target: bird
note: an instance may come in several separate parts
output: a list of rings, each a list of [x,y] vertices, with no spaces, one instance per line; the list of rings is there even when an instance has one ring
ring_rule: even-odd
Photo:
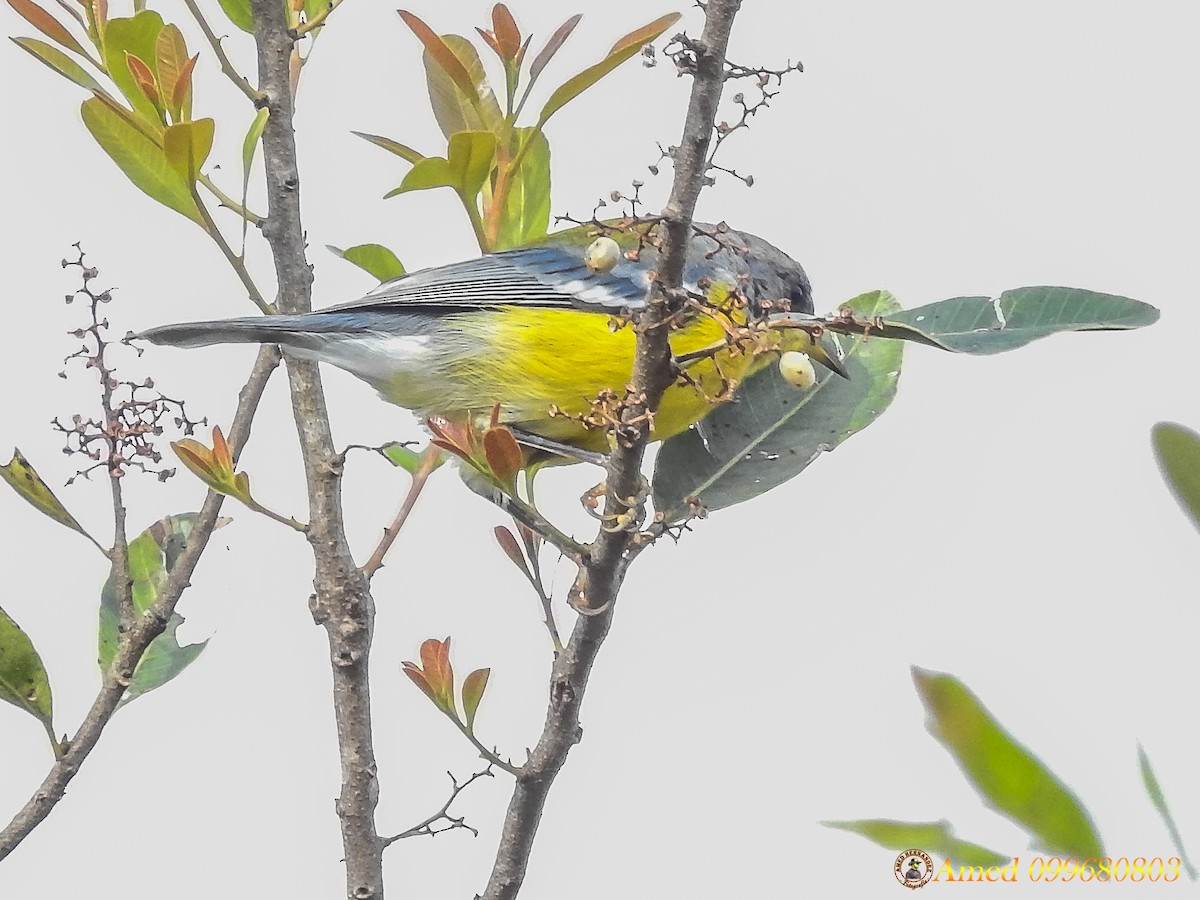
[[[332,364],[368,383],[387,401],[414,412],[422,421],[439,420],[461,426],[495,422],[510,428],[531,461],[550,464],[600,460],[611,447],[609,434],[586,421],[598,395],[621,390],[630,378],[636,338],[628,318],[644,306],[660,256],[657,223],[628,226],[594,223],[557,232],[538,243],[405,274],[383,283],[358,300],[299,315],[270,315],[161,325],[136,336],[157,344],[186,348],[235,343],[271,343],[298,357]],[[691,297],[704,300],[678,315],[669,338],[680,378],[665,391],[653,420],[651,440],[666,440],[698,422],[739,383],[785,355],[802,351],[840,376],[847,376],[834,342],[817,329],[761,327],[747,346],[748,324],[802,323],[813,318],[812,288],[802,265],[762,238],[721,225],[696,224],[686,254],[683,285]],[[729,341],[731,332],[742,334],[741,344]]]

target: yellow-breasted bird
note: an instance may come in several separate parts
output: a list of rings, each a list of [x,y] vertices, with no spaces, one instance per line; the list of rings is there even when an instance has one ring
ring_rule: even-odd
[[[635,330],[621,326],[623,317],[643,305],[659,255],[646,228],[610,232],[609,239],[581,226],[549,237],[540,244],[407,274],[384,283],[358,301],[302,315],[276,315],[164,325],[140,335],[154,343],[186,347],[239,342],[276,343],[295,355],[336,365],[371,384],[386,400],[415,412],[422,420],[437,416],[457,425],[486,421],[499,403],[499,421],[510,427],[521,443],[544,454],[588,459],[610,448],[603,429],[588,429],[578,421],[604,389],[621,390],[631,376]],[[655,417],[652,438],[661,441],[681,432],[713,410],[715,395],[779,358],[780,352],[802,351],[839,374],[846,375],[832,345],[796,328],[759,328],[752,339],[704,356],[750,322],[802,321],[814,312],[810,283],[801,265],[773,246],[752,234],[701,226],[690,242],[683,285],[707,307],[684,313],[669,337],[675,358],[684,360],[687,377],[666,390]]]

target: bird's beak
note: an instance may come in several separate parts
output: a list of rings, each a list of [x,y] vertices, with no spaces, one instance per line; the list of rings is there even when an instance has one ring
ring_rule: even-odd
[[[810,357],[841,377],[849,379],[849,374],[839,355],[836,339],[827,331],[822,333],[820,337],[812,341],[808,353]]]

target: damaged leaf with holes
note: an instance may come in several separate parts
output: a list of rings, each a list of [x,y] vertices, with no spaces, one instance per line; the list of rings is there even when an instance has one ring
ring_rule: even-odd
[[[128,544],[129,575],[135,616],[141,616],[156,601],[195,524],[197,513],[187,513],[164,518],[141,533]],[[191,644],[181,644],[176,633],[184,618],[173,612],[164,632],[152,642],[136,668],[122,704],[163,685],[177,676],[198,657],[207,644],[207,640]],[[107,671],[116,655],[120,637],[120,603],[111,574],[101,590],[98,635],[98,661],[102,673]]]

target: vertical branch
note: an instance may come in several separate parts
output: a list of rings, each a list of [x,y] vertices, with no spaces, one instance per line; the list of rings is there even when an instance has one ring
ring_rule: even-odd
[[[378,795],[371,723],[368,666],[374,623],[374,604],[365,574],[355,565],[345,536],[341,498],[341,465],[334,450],[325,399],[316,363],[287,358],[287,364],[293,409],[305,465],[310,510],[308,535],[315,562],[314,593],[309,603],[315,620],[326,628],[332,663],[333,698],[341,762],[342,786],[336,809],[341,823],[347,878],[347,896],[353,900],[376,900],[383,897],[382,860],[383,842],[376,829],[374,816]],[[311,310],[312,271],[305,257],[305,240],[300,217],[299,180],[293,122],[294,108],[289,69],[295,39],[286,20],[285,5],[275,0],[252,0],[259,69],[259,86],[270,112],[263,138],[269,211],[262,230],[272,250],[278,283],[277,309],[286,314]]]
[[[666,321],[683,302],[680,292],[693,214],[708,166],[708,150],[724,81],[726,45],[741,0],[710,0],[704,5],[706,20],[702,36],[695,46],[697,64],[684,130],[675,159],[675,175],[671,195],[662,215],[663,243],[658,272],[644,311],[636,321],[637,342],[630,388],[621,412],[622,425],[608,467],[605,515],[607,522],[631,510],[628,501],[640,495],[643,483],[642,466],[652,413],[673,378]],[[629,565],[640,550],[636,530],[602,530],[584,559],[573,593],[598,614],[580,616],[569,641],[553,667],[548,708],[543,733],[520,771],[507,812],[495,863],[481,900],[509,900],[518,896],[546,799],[571,747],[581,739],[580,711],[592,667],[610,628],[616,599]]]

